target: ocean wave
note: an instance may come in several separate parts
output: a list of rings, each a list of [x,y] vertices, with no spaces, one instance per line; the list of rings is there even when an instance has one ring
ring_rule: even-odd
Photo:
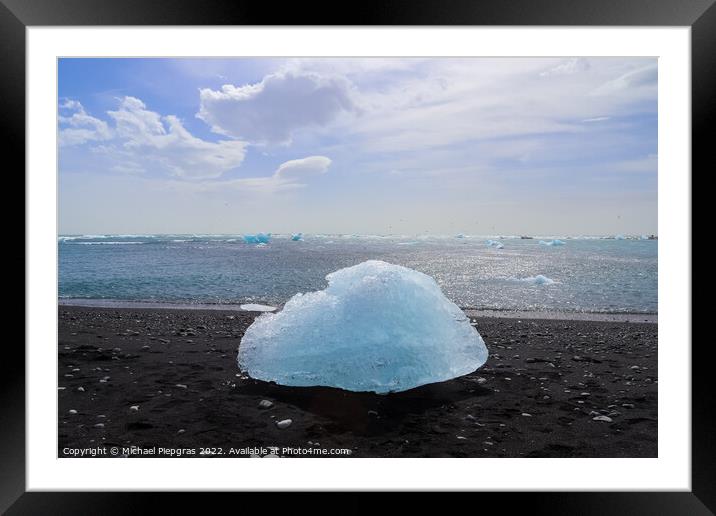
[[[74,242],[73,245],[121,245],[140,244],[144,244],[147,242],[135,241],[111,241],[107,242]]]

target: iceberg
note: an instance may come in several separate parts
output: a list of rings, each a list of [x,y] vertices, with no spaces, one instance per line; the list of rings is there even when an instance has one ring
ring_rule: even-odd
[[[463,234],[457,234],[455,237],[455,238],[460,239],[464,239],[465,237],[465,235]]]
[[[246,234],[242,235],[245,243],[254,244],[266,244],[270,242],[271,238],[271,233],[265,234],[267,233],[258,233],[256,234]]]
[[[565,245],[564,241],[557,239],[553,239],[555,240],[548,241],[540,240],[539,243],[540,245],[551,246],[560,246]]]
[[[487,240],[486,243],[489,247],[494,247],[498,249],[500,249],[504,248],[504,246],[501,242],[493,240],[489,239],[491,240]]]
[[[291,386],[330,386],[347,390],[383,393],[403,391],[426,384],[444,381],[473,372],[487,362],[488,352],[482,338],[459,307],[446,298],[433,278],[408,268],[374,260],[370,260],[326,275],[328,285],[325,290],[294,295],[280,312],[263,314],[247,329],[241,341],[237,359],[239,368],[253,378]]]
[[[291,240],[294,241],[303,241],[303,234],[299,232],[291,235]]]
[[[615,241],[616,240],[625,240],[626,238],[625,236],[621,234],[618,234],[614,236]]]
[[[520,281],[531,283],[535,285],[551,285],[555,281],[543,275],[535,275],[537,276],[528,277],[520,279]]]

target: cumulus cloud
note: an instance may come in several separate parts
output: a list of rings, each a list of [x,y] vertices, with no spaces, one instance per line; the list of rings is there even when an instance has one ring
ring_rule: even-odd
[[[219,91],[206,88],[200,90],[200,108],[197,117],[209,124],[214,132],[246,140],[252,143],[266,143],[273,144],[290,142],[293,133],[303,128],[325,126],[336,119],[341,113],[354,111],[356,107],[352,98],[349,80],[339,76],[327,76],[314,73],[294,71],[284,71],[268,75],[260,82],[243,86],[225,85]]]
[[[102,141],[110,139],[112,135],[107,123],[88,114],[80,102],[74,100],[66,99],[59,106],[60,113],[58,119],[60,126],[58,136],[60,146],[80,145],[90,141]]]
[[[171,175],[187,179],[217,178],[227,171],[237,167],[243,162],[246,151],[246,142],[233,140],[207,141],[193,136],[176,116],[171,115],[163,116],[156,112],[149,110],[141,100],[133,97],[124,97],[120,102],[118,109],[107,113],[114,123],[112,142],[97,149],[101,153],[108,155],[115,161],[114,170],[133,173],[149,168],[163,170]]]

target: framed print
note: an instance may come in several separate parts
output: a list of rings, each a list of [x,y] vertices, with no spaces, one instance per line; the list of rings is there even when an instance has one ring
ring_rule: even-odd
[[[203,7],[193,2],[162,4],[3,1],[3,100],[9,149],[25,172],[26,212],[25,349],[11,348],[4,362],[3,510],[17,514],[86,505],[96,512],[120,511],[121,494],[70,494],[65,491],[533,491],[523,500],[539,512],[654,513],[709,513],[715,507],[711,410],[706,374],[708,346],[691,343],[691,177],[707,158],[705,129],[713,119],[715,12],[712,2],[632,2],[625,5],[545,2],[425,4],[368,3],[352,16],[289,9],[277,14],[242,3]]]

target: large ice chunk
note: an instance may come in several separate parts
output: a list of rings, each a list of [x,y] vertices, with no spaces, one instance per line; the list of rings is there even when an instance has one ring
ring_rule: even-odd
[[[433,278],[414,270],[380,261],[371,260],[327,275],[328,286],[325,290],[296,295],[288,301],[281,312],[259,316],[246,331],[241,341],[238,356],[238,366],[253,378],[294,386],[330,386],[355,391],[372,391],[378,393],[402,391],[426,384],[448,380],[474,371],[485,363],[488,353],[482,338],[459,307],[446,298]]]
[[[291,235],[291,240],[294,241],[303,241],[303,234],[299,232]]]
[[[564,241],[557,239],[553,239],[555,240],[548,241],[540,240],[539,243],[540,245],[551,246],[560,246],[565,245]]]

